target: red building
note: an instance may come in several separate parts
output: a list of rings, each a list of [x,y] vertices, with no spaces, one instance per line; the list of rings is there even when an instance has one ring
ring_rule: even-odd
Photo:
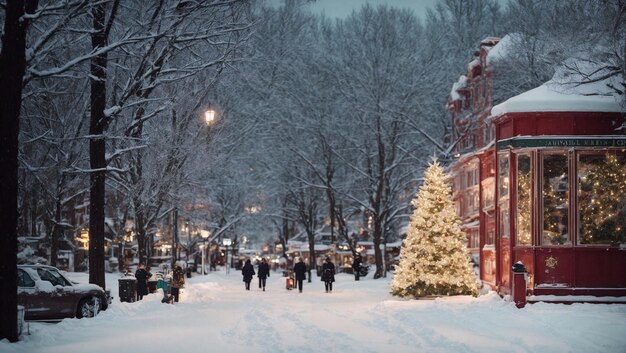
[[[490,110],[491,78],[494,72],[489,70],[487,56],[494,40],[482,43],[477,62],[469,66],[466,88],[456,90],[462,101],[457,103],[451,94],[451,109],[456,128],[465,119],[472,119],[476,129],[462,130],[464,140],[476,141],[473,153],[465,143],[458,144],[460,157],[450,169],[455,178],[455,196],[472,251],[479,257],[481,279],[502,294],[511,294],[511,264],[522,260],[528,272],[527,293],[537,300],[544,300],[541,295],[558,295],[626,296],[626,109],[620,96],[612,92],[610,87],[618,82],[601,81],[594,84],[574,85],[581,77],[557,73],[551,82],[512,98]],[[460,102],[474,104],[485,101],[486,109],[467,109],[475,113],[466,116],[455,109]],[[481,141],[491,123],[495,132],[492,142]],[[474,193],[478,193],[478,210],[472,208]],[[477,169],[478,183],[468,174]],[[474,239],[477,230],[479,242],[477,250]],[[487,97],[472,97],[483,92]]]
[[[480,277],[484,283],[496,288],[496,270],[495,235],[496,231],[495,204],[495,132],[490,113],[492,106],[493,73],[488,64],[488,56],[492,48],[499,42],[499,38],[488,38],[482,41],[473,61],[468,64],[467,75],[463,75],[453,86],[448,103],[448,108],[453,118],[456,161],[449,170],[454,179],[453,188],[453,198],[462,221],[462,228],[468,237],[468,246],[473,259],[480,269]]]

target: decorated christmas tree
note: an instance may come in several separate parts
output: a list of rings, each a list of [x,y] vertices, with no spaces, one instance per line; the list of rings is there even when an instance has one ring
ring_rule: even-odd
[[[605,159],[599,157],[591,163],[582,163],[579,184],[580,230],[580,244],[607,244],[616,245],[626,242],[626,161],[624,157],[619,158],[614,155],[607,155]],[[589,160],[595,157],[590,155]]]
[[[447,176],[437,161],[433,160],[425,174],[424,182],[413,202],[415,210],[411,217],[408,232],[401,249],[399,265],[395,268],[395,273],[391,286],[393,295],[405,297],[418,297],[436,295],[477,295],[478,291],[476,277],[472,269],[468,252],[466,236],[460,229],[460,220],[455,211],[454,205],[450,197],[451,191]]]

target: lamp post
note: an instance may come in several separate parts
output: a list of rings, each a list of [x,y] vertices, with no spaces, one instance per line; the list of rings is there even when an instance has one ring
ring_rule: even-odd
[[[233,241],[229,238],[223,238],[223,244],[226,248],[226,271],[227,275],[229,273],[230,265],[228,248],[231,246],[232,242]]]
[[[205,275],[206,275],[205,264],[205,260],[206,244],[205,244],[210,234],[208,231],[201,231],[200,233],[203,240],[203,243],[201,247],[202,249],[202,274]]]

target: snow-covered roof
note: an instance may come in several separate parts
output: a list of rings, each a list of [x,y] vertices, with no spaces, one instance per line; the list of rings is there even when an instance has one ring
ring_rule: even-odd
[[[498,37],[485,37],[481,42],[481,46],[486,45],[490,45],[492,46],[497,44],[500,40],[500,38]]]
[[[589,78],[584,80],[578,74],[574,74],[567,70],[561,68],[551,80],[536,88],[511,98],[504,102],[492,108],[491,114],[495,117],[506,113],[517,112],[626,112],[626,107],[623,103],[623,98],[608,86],[619,87],[623,79],[620,75],[616,75],[597,82],[589,83],[588,81],[607,73],[601,69]],[[582,71],[593,72],[592,68],[579,67]],[[577,65],[570,62],[568,66]]]
[[[450,95],[451,100],[458,100],[462,97],[458,94],[458,90],[467,86],[467,78],[465,75],[461,75],[456,83],[454,83],[451,90]]]
[[[480,65],[480,60],[477,58],[473,60],[468,64],[468,72],[472,70],[475,67]]]
[[[508,34],[503,37],[495,46],[490,49],[487,55],[486,59],[486,63],[488,66],[497,61],[507,56],[513,46],[513,43],[519,38],[519,34]]]
[[[286,253],[301,252],[307,252],[309,251],[309,247],[308,242],[299,242],[290,240],[289,243],[289,249]],[[329,250],[329,246],[324,244],[314,244],[314,251],[325,251]]]

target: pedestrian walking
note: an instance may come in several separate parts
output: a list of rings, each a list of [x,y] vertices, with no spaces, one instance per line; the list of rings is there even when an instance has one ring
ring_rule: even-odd
[[[250,259],[247,259],[242,269],[243,281],[245,282],[245,286],[246,290],[250,290],[250,283],[255,273],[254,269],[251,263]]]
[[[295,274],[295,279],[300,293],[302,292],[303,286],[303,282],[306,278],[307,267],[305,263],[304,262],[302,257],[300,257],[298,262],[294,265],[293,271]]]
[[[331,258],[330,257],[326,257],[325,263],[323,264],[322,269],[322,281],[324,281],[325,285],[325,289],[327,293],[332,291],[332,284],[335,280],[335,265],[331,262]]]
[[[184,287],[185,280],[185,276],[183,270],[178,264],[174,269],[172,277],[172,284],[171,293],[175,302],[179,302],[179,297],[180,289]]]
[[[362,258],[360,254],[358,253],[356,253],[353,260],[352,267],[355,278],[355,281],[359,281],[360,277],[360,273],[361,269]]]
[[[269,266],[266,259],[262,258],[261,262],[258,266],[258,274],[257,274],[259,281],[259,288],[262,288],[263,291],[265,291],[266,281],[267,278],[270,277],[270,273]]]
[[[142,263],[140,263],[135,273],[135,277],[137,281],[137,300],[142,300],[144,296],[148,294],[148,286],[147,281],[152,275],[145,269],[145,265]]]

